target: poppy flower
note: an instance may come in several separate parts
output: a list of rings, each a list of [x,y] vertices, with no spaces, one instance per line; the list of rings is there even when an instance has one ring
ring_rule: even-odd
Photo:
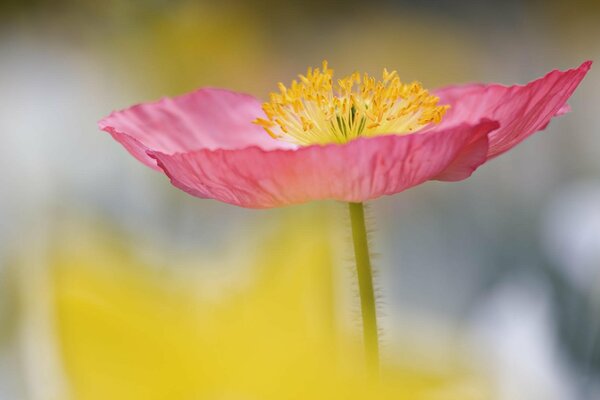
[[[482,164],[510,149],[535,132],[544,129],[553,117],[568,112],[567,101],[592,65],[589,61],[576,68],[562,72],[556,70],[526,85],[512,86],[474,84],[444,88],[430,93],[417,82],[403,83],[395,72],[384,70],[381,80],[358,72],[334,82],[333,72],[324,61],[322,68],[311,69],[288,87],[280,83],[279,92],[271,94],[269,101],[263,104],[251,96],[219,89],[201,89],[188,95],[135,106],[112,114],[100,122],[100,127],[109,133],[137,158],[148,166],[164,172],[175,186],[197,197],[211,198],[243,207],[266,208],[326,199],[348,201],[361,307],[366,364],[372,377],[379,376],[379,346],[376,305],[363,202],[385,195],[394,194],[430,180],[455,181],[466,179]]]
[[[510,149],[535,132],[544,129],[552,118],[568,111],[567,101],[590,68],[591,62],[587,61],[577,68],[564,71],[556,70],[526,85],[472,84],[451,86],[428,92],[418,82],[402,83],[395,72],[384,71],[382,79],[356,73],[336,82],[326,61],[321,69],[310,69],[289,87],[279,84],[279,92],[272,94],[269,102],[263,104],[252,96],[221,89],[203,88],[186,95],[138,105],[113,113],[99,122],[100,128],[108,132],[134,156],[146,165],[167,175],[175,186],[197,197],[209,198],[244,207],[267,208],[327,199],[351,202],[361,202],[397,193],[430,180],[457,181],[467,178],[482,164]]]
[[[200,249],[159,269],[142,257],[136,257],[139,241],[111,227],[75,220],[59,231],[64,240],[57,241],[52,248],[48,278],[34,284],[28,293],[38,293],[40,286],[53,295],[54,307],[45,314],[36,309],[28,318],[48,318],[55,330],[34,329],[26,339],[55,357],[41,364],[35,357],[24,357],[24,371],[37,373],[27,384],[44,387],[45,398],[88,400],[161,400],[165,399],[226,400],[292,400],[296,399],[359,400],[369,399],[386,400],[459,400],[492,399],[494,393],[484,368],[476,368],[474,354],[465,347],[453,357],[435,355],[444,332],[418,340],[399,338],[388,341],[388,348],[420,358],[418,363],[402,363],[391,356],[382,363],[382,379],[372,386],[365,379],[361,362],[362,348],[344,322],[330,320],[336,309],[336,291],[350,288],[332,284],[332,259],[336,249],[328,238],[339,232],[333,219],[312,209],[284,213],[278,224],[256,229],[260,234],[246,239],[258,252],[243,259]],[[58,373],[64,385],[44,385],[34,377],[42,376],[45,382]],[[251,272],[252,280],[245,274],[223,274],[223,270]],[[412,332],[419,332],[423,326],[407,321]],[[457,336],[466,338],[466,332],[454,332]]]

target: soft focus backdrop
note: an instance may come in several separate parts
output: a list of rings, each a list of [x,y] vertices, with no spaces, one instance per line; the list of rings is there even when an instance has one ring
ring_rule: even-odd
[[[397,69],[402,80],[420,80],[428,88],[471,81],[525,83],[555,68],[573,68],[586,59],[600,60],[600,2],[491,0],[349,1],[336,4],[313,0],[295,4],[277,1],[33,1],[0,2],[0,171],[0,400],[238,398],[248,392],[259,398],[316,398],[305,387],[319,387],[321,396],[342,387],[359,398],[362,389],[343,383],[353,381],[357,318],[344,206],[331,202],[263,211],[248,210],[191,197],[171,187],[166,178],[139,164],[95,124],[110,111],[135,103],[188,92],[200,86],[219,86],[264,97],[281,81],[287,82],[326,58],[339,75],[359,70],[378,74],[382,68]],[[454,184],[429,183],[396,196],[372,202],[370,211],[373,223],[387,372],[399,386],[380,389],[415,399],[592,400],[600,396],[600,79],[594,67],[570,102],[573,110],[514,150],[478,170],[470,180]],[[344,369],[331,352],[343,348]]]

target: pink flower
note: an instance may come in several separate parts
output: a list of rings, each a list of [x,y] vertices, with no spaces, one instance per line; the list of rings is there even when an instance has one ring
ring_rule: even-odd
[[[544,129],[552,118],[568,112],[567,102],[592,65],[588,60],[577,68],[565,71],[554,71],[526,85],[511,86],[475,84],[442,88],[430,95],[416,83],[405,85],[392,73],[385,71],[383,81],[367,83],[372,77],[356,75],[344,79],[338,89],[331,89],[331,72],[324,63],[323,70],[311,71],[288,89],[281,85],[281,94],[272,95],[271,102],[263,105],[255,97],[220,89],[204,88],[183,96],[139,105],[113,113],[99,122],[100,128],[108,132],[134,156],[149,167],[164,172],[175,186],[197,197],[214,199],[243,207],[266,208],[306,202],[311,200],[332,199],[349,202],[360,202],[400,192],[429,180],[458,181],[469,177],[480,165],[510,149],[535,132]]]

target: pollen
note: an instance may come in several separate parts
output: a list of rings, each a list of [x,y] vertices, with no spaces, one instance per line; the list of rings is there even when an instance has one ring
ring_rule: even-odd
[[[431,124],[439,123],[448,108],[446,105],[438,105],[439,98],[429,93],[419,82],[403,83],[395,72],[384,69],[380,80],[369,75],[356,73],[334,81],[333,71],[325,60],[320,68],[308,68],[306,75],[301,75],[287,87],[283,83],[278,84],[279,91],[270,94],[270,99],[261,106],[267,118],[257,118],[254,123],[263,127],[267,133],[274,138],[302,145],[337,143],[342,144],[360,137],[369,137],[386,134],[396,134],[401,135],[413,133]]]

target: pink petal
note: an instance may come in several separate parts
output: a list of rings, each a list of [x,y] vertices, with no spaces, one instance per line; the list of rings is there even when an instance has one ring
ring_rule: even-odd
[[[220,89],[205,88],[179,97],[163,99],[153,103],[141,104],[113,113],[99,122],[100,128],[108,132],[133,155],[145,164],[153,168],[158,169],[154,160],[145,153],[147,148],[166,153],[184,152],[202,149],[239,149],[250,146],[257,146],[265,150],[290,147],[287,143],[275,140],[268,136],[262,128],[251,122],[257,117],[264,117],[260,101],[251,96]]]
[[[235,150],[211,150],[205,149],[192,152],[170,154],[160,151],[150,150],[148,154],[154,157],[175,186],[195,196],[214,199],[240,206],[254,208],[265,208],[300,203],[312,200],[327,199],[357,202],[399,192],[438,176],[452,176],[456,171],[473,170],[480,163],[485,161],[485,157],[472,157],[454,164],[464,153],[465,147],[474,146],[478,155],[487,153],[486,135],[499,126],[495,121],[483,121],[472,125],[465,124],[447,129],[401,136],[391,135],[358,139],[344,145],[307,146],[293,150],[278,149],[267,151],[256,146]],[[452,172],[446,170],[448,166],[453,166]]]
[[[484,118],[500,122],[500,128],[489,135],[489,142],[488,159],[495,157],[507,151],[535,132],[544,129],[548,124],[552,117],[564,114],[570,110],[566,103],[591,67],[592,61],[586,61],[578,68],[565,71],[554,70],[543,77],[525,85],[507,86],[495,84],[484,85],[476,84],[443,88],[435,92],[444,104],[450,104],[450,108],[441,123],[436,129],[443,129],[450,126],[465,123],[472,124]]]
[[[431,179],[443,181],[458,181],[463,180],[471,176],[474,171],[481,165],[487,161],[487,154],[489,147],[489,135],[484,135],[463,148],[452,162],[439,174]]]

